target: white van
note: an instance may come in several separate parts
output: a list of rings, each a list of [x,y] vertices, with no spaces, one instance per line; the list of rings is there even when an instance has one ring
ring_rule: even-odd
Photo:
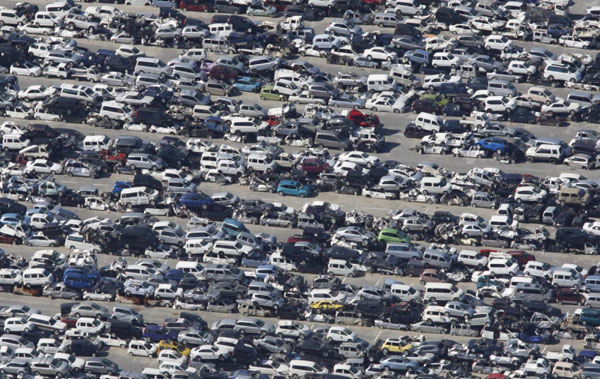
[[[83,149],[87,151],[95,151],[97,152],[105,149],[109,149],[111,144],[111,138],[105,135],[89,135],[84,138],[83,143]]]
[[[193,275],[197,277],[200,277],[203,269],[199,262],[183,261],[179,261],[176,266],[176,269],[182,270],[184,273],[188,273]]]
[[[352,277],[356,275],[358,270],[353,264],[345,260],[341,259],[330,259],[328,265],[327,272],[332,275],[348,276]]]
[[[424,300],[429,302],[444,301],[462,301],[465,295],[464,291],[460,289],[451,283],[426,283],[425,288]]]
[[[402,67],[396,66],[391,68],[390,72],[390,76],[398,83],[408,87],[418,87],[420,84],[420,79],[415,76],[412,72]]]
[[[197,257],[194,259],[200,259],[202,255],[206,253],[212,249],[213,243],[212,241],[205,239],[191,239],[186,241],[184,248],[186,254],[192,257]]]
[[[414,122],[414,125],[419,129],[436,132],[440,132],[443,127],[443,120],[438,116],[430,113],[424,112],[420,112]]]
[[[115,101],[103,101],[101,107],[99,114],[100,117],[105,117],[113,120],[124,121],[129,122],[133,120],[134,116],[134,112],[125,104]]]
[[[68,235],[65,239],[65,247],[71,250],[75,250],[76,249],[81,251],[85,251],[92,252],[96,255],[102,251],[101,246],[86,241],[83,235],[77,233],[73,233]]]
[[[20,150],[24,148],[29,146],[31,142],[25,135],[11,134],[7,134],[2,137],[2,147],[4,151],[11,150]]]
[[[452,185],[446,181],[445,177],[438,176],[436,177],[425,177],[421,179],[420,185],[420,189],[422,193],[426,195],[429,194],[441,194],[445,195],[449,193],[452,189]]]
[[[389,75],[385,74],[372,74],[368,76],[367,83],[367,88],[369,92],[396,91],[398,85],[396,81]]]
[[[420,290],[415,290],[412,286],[405,284],[400,283],[396,283],[391,285],[390,293],[396,298],[402,301],[420,301],[423,295]]]
[[[128,350],[128,354],[132,356],[156,357],[157,353],[157,346],[145,340],[133,340],[129,343]]]
[[[246,167],[249,171],[253,171],[266,172],[268,173],[276,171],[277,165],[270,155],[258,154],[250,154],[246,163]]]
[[[288,375],[291,377],[304,377],[308,375],[323,374],[328,374],[328,369],[324,368],[318,363],[313,361],[305,360],[298,359],[298,360],[290,360]]]
[[[134,187],[121,190],[120,198],[119,200],[120,204],[130,208],[133,206],[155,204],[159,197],[159,193],[157,190],[146,187]]]
[[[150,57],[137,57],[134,72],[136,75],[142,73],[148,73],[158,75],[162,78],[167,75],[171,75],[172,71],[172,68],[159,59]]]
[[[233,25],[228,23],[214,23],[209,25],[209,30],[211,35],[222,38],[226,38],[228,37],[234,32]]]
[[[298,268],[294,261],[288,258],[283,256],[279,251],[272,253],[269,258],[269,263],[282,269],[288,271],[298,271]]]
[[[430,306],[432,305],[426,307],[424,311],[423,310],[422,320],[426,322],[437,323],[449,323],[453,320],[450,317],[446,315],[446,311],[445,307],[441,306]]]
[[[552,274],[552,285],[557,288],[559,287],[566,288],[572,288],[577,290],[581,287],[582,283],[581,279],[578,275],[574,274],[572,270],[559,268],[554,270]]]
[[[23,284],[25,288],[29,288],[37,286],[44,286],[50,284],[54,281],[54,277],[52,273],[48,270],[43,268],[30,268],[23,271]]]

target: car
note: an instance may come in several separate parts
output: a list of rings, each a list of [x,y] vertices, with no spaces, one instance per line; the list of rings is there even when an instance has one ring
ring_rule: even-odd
[[[24,61],[11,65],[9,72],[14,75],[29,76],[36,77],[42,75],[42,69],[39,65],[35,65],[28,61]]]
[[[243,92],[261,92],[262,82],[256,78],[244,76],[238,76],[233,84],[236,88]]]

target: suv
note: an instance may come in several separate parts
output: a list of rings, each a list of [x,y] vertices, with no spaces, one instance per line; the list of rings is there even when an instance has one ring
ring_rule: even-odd
[[[548,161],[553,164],[561,163],[566,156],[566,153],[562,146],[558,145],[550,144],[543,144],[536,147],[533,146],[527,149],[526,153],[526,157],[529,162],[540,161]]]

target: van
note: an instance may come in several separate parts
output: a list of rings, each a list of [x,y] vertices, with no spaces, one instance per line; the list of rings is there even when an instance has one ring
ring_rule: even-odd
[[[391,295],[401,301],[408,301],[406,302],[415,301],[420,301],[423,295],[420,290],[415,290],[412,286],[405,284],[400,283],[392,284],[390,291]]]
[[[584,289],[586,293],[595,292],[600,292],[600,276],[596,275],[592,276],[588,276],[585,280],[584,285]]]
[[[440,132],[443,128],[443,120],[438,116],[430,113],[424,112],[420,112],[414,122],[414,125],[419,129],[435,132]]]
[[[377,12],[379,13],[375,13],[375,15],[373,23],[381,28],[382,27],[395,27],[398,23],[402,22],[400,20],[395,13]]]
[[[511,97],[516,96],[517,92],[516,88],[513,83],[507,81],[501,80],[490,80],[488,83],[488,87],[487,89],[490,96],[502,96]]]
[[[207,52],[223,53],[227,53],[231,54],[234,53],[234,49],[229,44],[225,38],[215,37],[209,37],[203,39],[202,44],[202,48]]]
[[[157,190],[151,189],[147,187],[134,187],[130,188],[122,189],[120,196],[119,203],[129,208],[133,206],[146,205],[154,205],[159,198],[159,193]]]
[[[581,188],[574,187],[570,187],[562,186],[558,195],[558,200],[559,204],[563,206],[566,205],[585,206],[591,201],[591,197],[589,192]]]
[[[328,265],[327,272],[332,275],[348,276],[352,277],[357,275],[357,270],[355,266],[351,263],[345,260],[341,259],[330,259]]]
[[[100,99],[99,95],[90,87],[86,86],[64,83],[60,85],[59,96],[72,98],[90,103],[93,103]]]
[[[462,301],[465,295],[464,291],[460,289],[451,283],[426,283],[425,288],[425,293],[423,299],[426,301],[434,302],[439,301]]]
[[[583,373],[582,369],[578,366],[577,366],[572,362],[557,361],[554,365],[552,372],[554,377],[567,378],[577,378],[584,377],[582,373]]]
[[[370,74],[367,79],[367,88],[370,93],[376,92],[391,91],[395,92],[398,86],[396,81],[389,75],[385,74]]]
[[[533,284],[534,282],[534,278],[530,276],[524,276],[521,275],[517,276],[513,276],[510,280],[509,287],[511,288],[515,288],[520,284]]]
[[[65,1],[60,1],[52,3],[46,5],[46,12],[53,14],[57,18],[61,18],[65,16],[74,9],[77,9],[77,6],[73,8],[72,7],[72,6],[69,2]]]
[[[256,171],[264,173],[271,173],[275,171],[277,167],[277,165],[270,155],[254,154],[250,154],[247,160],[246,167],[249,171]]]
[[[159,75],[161,79],[162,78],[171,75],[172,71],[171,67],[167,65],[159,59],[150,57],[137,57],[136,64],[134,70],[135,74],[147,73]]]
[[[132,122],[134,115],[134,113],[128,105],[111,100],[109,101],[103,101],[101,105],[100,112],[98,113],[100,117],[105,117],[109,119],[126,122]]]
[[[559,268],[554,270],[552,274],[552,285],[556,288],[563,287],[572,288],[578,290],[582,284],[579,275],[574,274],[572,270]]]
[[[158,274],[158,272],[151,268],[141,265],[128,265],[123,271],[123,276],[127,279],[131,279],[143,281],[149,279],[153,276]]]
[[[227,218],[223,220],[221,228],[223,232],[230,236],[231,237],[236,238],[239,233],[242,232],[249,232],[248,230],[243,223],[237,220],[234,220],[230,218]]]
[[[44,268],[31,268],[23,271],[23,285],[27,288],[43,286],[50,284],[54,281],[54,277],[52,273],[48,270]]]
[[[276,251],[269,256],[269,264],[280,268],[286,271],[298,271],[298,267],[294,261],[282,255],[280,252]]]
[[[132,170],[141,169],[150,169],[154,171],[161,170],[165,168],[165,164],[162,159],[150,154],[142,153],[129,153],[126,163],[126,166],[130,167]]]
[[[547,291],[542,285],[538,284],[532,284],[518,283],[514,291],[513,299],[520,302],[529,301],[550,302],[553,298],[553,291]]]
[[[225,38],[229,37],[234,31],[232,25],[228,23],[213,23],[209,25],[209,30],[211,35],[218,37]]]
[[[221,81],[211,78],[205,83],[205,91],[211,95],[222,96],[230,96],[234,92],[236,87],[231,86]]]
[[[157,353],[157,345],[149,342],[145,340],[133,340],[129,342],[128,350],[128,354],[132,356],[152,357],[156,357]]]
[[[406,243],[387,243],[386,246],[385,254],[395,256],[401,259],[407,259],[405,260],[415,259],[419,260],[422,259],[422,252],[415,248],[411,245]]]
[[[351,143],[349,139],[342,133],[337,132],[332,130],[317,130],[314,141],[314,145],[323,148],[329,148],[343,150],[347,150],[351,148]]]
[[[588,93],[580,91],[572,91],[574,92],[570,92],[567,96],[567,101],[580,104],[583,107],[589,107],[593,105],[594,103],[594,96],[590,93]]]
[[[195,105],[192,111],[192,117],[196,120],[204,120],[208,118],[209,117],[214,117],[219,115],[218,111],[215,107],[211,105],[198,104],[196,105]]]
[[[57,18],[53,13],[41,11],[38,11],[35,15],[33,22],[36,25],[38,25],[42,27],[49,27],[53,28],[59,24],[59,20]]]
[[[450,269],[452,265],[453,261],[452,256],[448,253],[446,251],[434,249],[426,249],[423,255],[423,261],[426,267],[431,267],[443,269]]]
[[[304,377],[310,375],[328,374],[328,370],[322,367],[319,363],[313,361],[298,359],[296,360],[291,360],[289,364],[289,368],[288,375],[295,378],[300,377]]]
[[[222,281],[231,282],[235,284],[242,282],[245,276],[243,271],[240,270],[236,267],[227,265],[223,265],[207,264],[202,271],[200,277],[201,278],[210,282],[220,282]]]
[[[600,308],[600,293],[586,293],[587,294],[584,294],[585,300],[585,304],[588,308],[589,307],[597,309]]]
[[[425,177],[421,179],[420,185],[420,189],[422,193],[426,195],[429,194],[441,194],[446,195],[452,190],[452,186],[447,182],[445,178],[440,176],[434,177]]]
[[[184,246],[184,249],[187,255],[188,255],[194,259],[200,259],[202,255],[211,250],[213,245],[212,241],[204,239],[190,239],[192,240],[187,240]]]
[[[596,379],[600,378],[600,364],[596,364],[588,362],[583,364],[581,378],[592,379]]]
[[[104,135],[89,135],[84,138],[83,143],[83,150],[90,151],[95,151],[97,152],[102,150],[109,149],[111,144],[111,140],[108,136]]]
[[[2,147],[4,151],[11,150],[20,150],[26,147],[30,146],[31,142],[26,136],[25,134],[18,135],[14,134],[7,134],[2,137]]]
[[[101,252],[101,247],[91,242],[86,241],[83,235],[77,233],[73,233],[66,236],[65,241],[65,247],[71,250],[76,250],[92,252],[92,253],[97,254]]]
[[[136,136],[131,136],[123,135],[115,138],[112,147],[114,147],[117,152],[129,154],[133,152],[139,152],[143,151],[145,147],[144,142],[142,139]]]
[[[398,83],[405,86],[410,87],[416,87],[420,85],[420,79],[415,76],[412,72],[402,67],[394,66],[390,71],[390,76]]]

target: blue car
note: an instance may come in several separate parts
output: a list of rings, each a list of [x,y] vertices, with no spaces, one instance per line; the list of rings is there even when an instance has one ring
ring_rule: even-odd
[[[0,223],[2,224],[6,224],[15,226],[21,223],[24,219],[22,215],[14,213],[4,213],[0,219]]]
[[[311,195],[313,191],[309,185],[303,185],[297,181],[293,180],[281,180],[276,190],[277,193],[282,196],[286,195],[293,196],[298,196],[303,198]]]
[[[130,182],[122,181],[118,181],[113,184],[112,194],[115,195],[119,195],[123,189],[131,188],[134,185]]]
[[[384,370],[387,369],[395,371],[408,372],[414,372],[418,370],[419,366],[416,362],[411,360],[407,360],[401,356],[391,356],[379,362]]]
[[[71,272],[64,274],[63,280],[65,285],[72,288],[81,289],[89,289],[94,286],[94,282],[85,276],[78,272]]]
[[[100,275],[99,271],[94,268],[87,266],[70,266],[65,269],[64,274],[65,278],[69,274],[79,274],[92,281],[96,281],[100,279]]]
[[[165,274],[165,278],[169,280],[172,280],[178,282],[182,279],[185,274],[181,269],[171,269]]]
[[[179,204],[183,207],[190,209],[198,209],[200,208],[206,210],[212,203],[212,198],[209,196],[201,192],[196,193],[191,193],[183,194],[179,200]]]
[[[242,76],[238,77],[234,83],[234,86],[241,91],[246,92],[252,92],[259,93],[263,82],[252,77]]]
[[[148,339],[153,342],[157,343],[163,340],[168,341],[177,341],[178,332],[174,331],[170,331],[167,329],[159,325],[147,325],[144,329],[143,336],[142,334],[142,339]]]
[[[221,134],[226,132],[226,125],[224,121],[219,117],[213,116],[208,116],[203,122],[204,126],[211,132]]]
[[[559,38],[564,35],[572,33],[571,32],[571,28],[567,26],[560,24],[553,24],[549,26],[547,31],[549,35],[555,38]]]
[[[494,137],[488,137],[490,138],[480,139],[476,143],[482,150],[486,150],[491,151],[497,153],[504,154],[509,151],[509,146],[506,141],[500,138]]]

